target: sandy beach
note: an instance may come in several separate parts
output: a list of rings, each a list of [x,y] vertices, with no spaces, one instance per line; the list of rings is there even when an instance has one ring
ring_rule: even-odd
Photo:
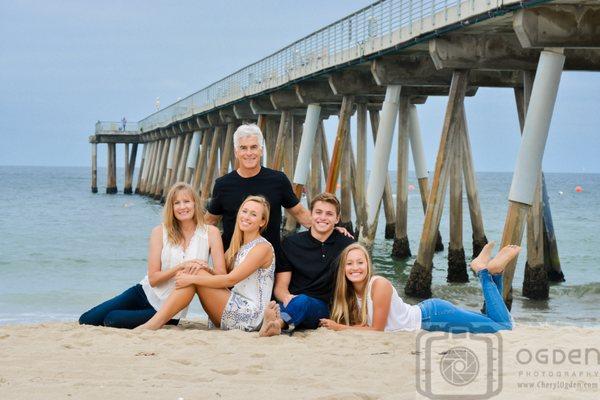
[[[179,327],[152,332],[137,332],[99,327],[79,326],[73,323],[1,326],[0,332],[0,399],[100,399],[113,398],[144,399],[262,399],[266,398],[307,399],[380,399],[421,398],[416,385],[435,394],[497,394],[496,398],[583,398],[599,398],[600,368],[597,351],[600,346],[600,329],[544,326],[518,326],[516,330],[498,335],[455,335],[451,338],[438,334],[360,332],[356,331],[334,332],[323,329],[260,339],[256,333],[210,330],[201,322],[186,322]],[[452,381],[441,375],[454,349],[467,347],[475,356],[478,376],[469,383]],[[473,373],[468,358],[453,366],[454,372]]]

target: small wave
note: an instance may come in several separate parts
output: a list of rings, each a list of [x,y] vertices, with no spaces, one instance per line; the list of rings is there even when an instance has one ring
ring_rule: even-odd
[[[575,286],[555,286],[551,287],[551,295],[576,297],[579,298],[583,297],[590,296],[600,295],[600,282],[593,282]]]

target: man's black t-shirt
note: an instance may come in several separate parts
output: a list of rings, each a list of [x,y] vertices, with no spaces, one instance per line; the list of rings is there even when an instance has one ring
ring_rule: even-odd
[[[316,239],[307,231],[291,235],[285,238],[282,243],[282,253],[280,261],[275,272],[292,272],[291,280],[289,286],[289,292],[295,295],[302,294],[319,299],[330,305],[332,298],[335,278],[339,264],[339,256],[345,247],[355,241],[334,230],[330,236],[323,243]]]
[[[208,212],[214,215],[222,216],[223,232],[222,236],[224,249],[228,248],[233,234],[238,210],[244,199],[250,195],[262,195],[267,199],[270,205],[270,217],[266,230],[261,234],[273,245],[276,256],[280,253],[280,229],[282,217],[281,207],[290,208],[296,206],[299,202],[294,193],[290,182],[286,175],[282,172],[263,167],[256,176],[247,178],[241,177],[235,170],[217,179],[214,186],[211,200],[207,208]]]

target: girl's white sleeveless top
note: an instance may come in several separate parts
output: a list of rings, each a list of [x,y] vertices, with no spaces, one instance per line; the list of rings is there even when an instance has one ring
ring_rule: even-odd
[[[188,260],[197,259],[209,261],[209,247],[207,230],[203,227],[198,227],[194,233],[189,243],[188,247],[184,250],[181,245],[172,245],[168,240],[167,231],[163,223],[162,228],[163,234],[162,240],[161,263],[161,270],[168,270]],[[140,282],[148,300],[154,309],[158,311],[164,302],[175,289],[175,282],[174,278],[153,287],[149,283],[147,274],[144,279]],[[187,307],[173,317],[173,319],[180,319],[186,316],[188,308]]]
[[[392,285],[393,291],[391,299],[390,309],[384,331],[413,331],[421,328],[421,310],[419,306],[406,304],[399,296],[395,288]],[[368,325],[372,327],[373,321],[373,302],[371,294],[372,283],[380,276],[373,276],[367,286],[366,294],[367,298],[366,302],[367,306],[367,317]],[[359,298],[358,304],[359,308],[361,303]]]

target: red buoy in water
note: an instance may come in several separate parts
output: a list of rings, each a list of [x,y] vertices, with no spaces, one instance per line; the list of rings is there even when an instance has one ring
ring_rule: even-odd
[[[583,192],[583,188],[580,186],[576,186],[575,188],[575,192],[579,193]]]

